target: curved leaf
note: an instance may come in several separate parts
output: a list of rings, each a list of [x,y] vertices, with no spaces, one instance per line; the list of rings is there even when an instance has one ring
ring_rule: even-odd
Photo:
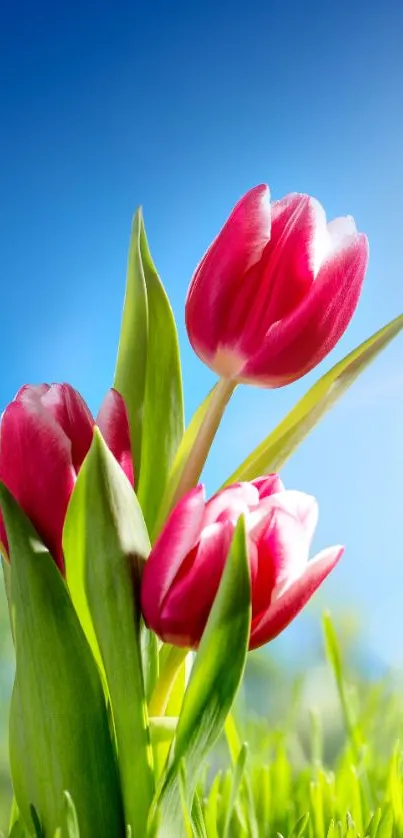
[[[251,616],[249,563],[248,559],[244,520],[242,515],[238,522],[218,592],[203,635],[184,698],[176,733],[171,749],[167,765],[155,803],[154,812],[159,814],[159,838],[174,836],[178,838],[184,834],[180,792],[180,774],[182,764],[186,771],[187,783],[186,790],[187,798],[186,803],[190,811],[199,771],[205,758],[221,732],[242,678],[248,646]]]
[[[371,362],[403,328],[403,315],[400,315],[369,338],[338,363],[317,382],[313,386],[275,429],[252,452],[225,482],[224,486],[239,481],[249,481],[263,474],[279,470],[298,446],[322,417],[344,393]]]
[[[138,501],[128,480],[96,427],[92,446],[79,472],[74,491],[74,502],[68,518],[69,540],[76,539],[76,552],[84,555],[84,569],[86,596],[106,675],[116,733],[126,824],[130,825],[135,835],[143,835],[154,790],[150,738],[145,697],[140,642],[140,611],[138,603],[139,563],[147,557],[150,547],[147,532]],[[72,542],[69,549],[74,554]]]
[[[143,411],[140,473],[138,484],[138,497],[149,532],[153,531],[158,511],[177,449],[184,431],[184,418],[182,384],[178,339],[176,325],[168,298],[154,265],[147,242],[143,221],[141,218],[140,237],[140,255],[145,279],[148,309],[148,337],[146,375]]]
[[[142,424],[146,374],[148,330],[147,293],[140,249],[140,239],[142,223],[141,209],[137,209],[133,222],[128,261],[126,287],[114,381],[114,386],[124,398],[128,412],[131,436],[131,445],[136,478],[138,478],[141,464]]]
[[[16,652],[16,673],[10,713],[10,759],[14,790],[18,808],[27,826],[32,824],[33,806],[45,833],[51,836],[64,820],[64,791],[68,788],[74,800],[80,824],[81,838],[120,836],[124,834],[123,813],[115,752],[110,736],[104,695],[96,665],[60,573],[49,553],[40,541],[31,524],[4,485],[0,484],[1,504],[12,556],[11,571],[11,591]]]
[[[135,214],[130,245],[126,289],[114,384],[125,400],[129,416],[132,450],[138,495],[148,529],[152,532],[169,473],[184,429],[182,384],[178,337],[174,316],[166,293],[154,265],[147,241],[141,208]]]

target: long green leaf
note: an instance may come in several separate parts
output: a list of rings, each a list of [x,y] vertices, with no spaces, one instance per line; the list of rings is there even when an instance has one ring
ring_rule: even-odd
[[[177,330],[172,310],[166,293],[154,265],[147,242],[143,221],[141,218],[140,239],[140,256],[145,279],[148,308],[148,336],[146,377],[143,412],[140,474],[138,486],[138,496],[149,532],[153,532],[158,511],[177,449],[184,431],[184,416],[181,371]]]
[[[147,557],[150,547],[147,533],[140,507],[130,484],[99,432],[95,429],[93,442],[78,476],[74,491],[74,502],[71,507],[68,520],[70,551],[74,555],[72,539],[76,539],[76,552],[85,554],[85,582],[87,599],[102,658],[109,690],[117,741],[126,823],[130,825],[135,835],[143,835],[154,790],[149,729],[144,689],[140,643],[140,611],[138,599],[139,574],[138,563]]]
[[[122,836],[124,831],[122,804],[117,771],[116,756],[110,736],[104,696],[98,671],[61,575],[49,553],[40,542],[32,526],[4,485],[0,484],[0,498],[12,557],[11,572],[11,588],[16,650],[16,675],[10,713],[10,759],[14,790],[18,807],[27,826],[32,829],[32,814],[34,806],[45,834],[52,836],[64,820],[64,791],[68,788],[74,800],[80,824],[81,838]]]
[[[225,485],[241,480],[246,481],[251,480],[265,473],[278,470],[323,416],[345,392],[369,364],[403,328],[403,313],[373,335],[337,364],[317,382],[313,386],[282,421],[244,461],[227,480]]]
[[[182,760],[186,767],[188,802],[190,808],[199,771],[206,756],[221,732],[242,678],[248,645],[251,615],[249,567],[244,520],[241,516],[237,526],[220,586],[201,641],[185,695],[175,738],[171,749],[168,765],[155,803],[160,815],[159,837],[174,836],[180,838],[183,834],[179,788],[179,773]]]
[[[121,328],[114,380],[114,385],[124,398],[128,412],[131,432],[131,443],[136,475],[138,476],[141,468],[141,458],[143,411],[146,377],[148,334],[148,314],[146,286],[140,248],[140,240],[142,225],[142,215],[139,208],[134,217],[129,251],[126,286]]]
[[[125,400],[129,415],[132,449],[138,493],[147,527],[152,532],[174,458],[183,433],[184,425],[182,385],[178,337],[174,316],[168,298],[153,262],[147,241],[141,209],[139,207],[134,218],[129,253],[126,289],[114,384]]]

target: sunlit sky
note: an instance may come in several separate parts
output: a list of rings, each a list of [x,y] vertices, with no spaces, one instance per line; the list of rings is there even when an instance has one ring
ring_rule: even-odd
[[[3,408],[23,382],[68,380],[80,390],[94,411],[112,380],[120,320],[131,218],[137,204],[143,204],[150,246],[175,311],[179,327],[188,418],[215,379],[191,352],[184,327],[184,296],[194,268],[241,193],[257,183],[268,182],[276,199],[293,190],[312,193],[323,203],[329,217],[351,213],[370,240],[371,260],[361,304],[345,337],[319,370],[325,371],[355,345],[403,310],[401,254],[403,222],[402,6],[397,0],[275,3],[252,0],[245,3],[79,2],[56,4],[27,1],[0,5],[1,155],[0,247],[2,367],[0,381],[0,403]],[[347,606],[358,613],[374,653],[389,662],[402,663],[403,603],[403,336],[374,363],[283,469],[285,484],[316,494],[321,507],[315,547],[345,542],[345,557],[316,599],[316,606]],[[243,387],[236,392],[204,473],[208,490],[213,491],[319,375],[318,369],[301,382],[273,393]]]

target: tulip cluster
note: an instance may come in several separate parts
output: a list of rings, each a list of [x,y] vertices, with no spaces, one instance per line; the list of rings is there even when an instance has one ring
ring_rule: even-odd
[[[81,838],[184,835],[182,804],[191,810],[199,766],[222,729],[243,675],[247,652],[268,643],[291,623],[338,562],[344,547],[333,546],[308,559],[319,512],[315,498],[301,491],[285,489],[277,472],[288,455],[325,411],[333,385],[344,375],[338,394],[403,326],[402,318],[395,320],[340,362],[287,418],[236,470],[224,487],[207,500],[199,479],[226,405],[238,382],[273,388],[292,383],[320,363],[341,338],[356,308],[368,262],[368,243],[349,216],[329,222],[316,199],[295,193],[270,204],[268,187],[258,185],[241,199],[198,265],[189,288],[185,310],[188,339],[197,354],[220,378],[185,431],[178,343],[174,318],[149,252],[141,213],[135,218],[122,331],[114,382],[95,419],[80,394],[69,384],[24,385],[2,415],[0,430],[0,543],[16,648],[16,678],[10,717],[10,752],[19,834],[31,834],[33,817],[45,836],[72,834],[62,830],[67,791],[70,823],[78,818]],[[171,700],[170,711],[178,719],[168,754],[155,744],[150,731],[160,723]],[[189,650],[197,651],[189,683],[171,692]],[[190,773],[183,786],[183,768]]]

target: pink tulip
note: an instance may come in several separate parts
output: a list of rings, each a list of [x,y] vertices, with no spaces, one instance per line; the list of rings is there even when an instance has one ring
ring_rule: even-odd
[[[64,568],[62,545],[62,532],[68,504],[78,472],[91,445],[95,421],[81,395],[68,384],[45,384],[37,386],[26,385],[20,389],[15,398],[3,412],[0,429],[0,478],[28,516],[62,572]],[[96,421],[110,449],[133,485],[133,468],[131,456],[129,427],[125,404],[119,393],[112,389],[106,395]],[[0,541],[4,551],[8,551],[7,538],[3,521],[0,515]]]
[[[286,491],[277,475],[268,475],[247,483],[234,484],[223,490],[206,503],[201,485],[188,492],[173,510],[145,565],[142,583],[141,597],[143,614],[147,624],[165,641],[178,646],[193,648],[198,646],[217,592],[236,524],[240,514],[245,515],[252,590],[252,622],[249,648],[253,649],[268,642],[284,630],[307,602],[341,557],[344,549],[340,546],[328,548],[308,562],[309,550],[317,521],[318,511],[316,499],[299,491]]]
[[[358,233],[352,217],[338,218],[327,224],[324,210],[317,200],[305,194],[292,194],[270,204],[268,186],[262,185],[252,189],[238,202],[224,226],[203,257],[191,281],[186,303],[186,324],[190,341],[198,356],[221,377],[268,387],[279,387],[298,379],[319,363],[333,348],[345,331],[357,306],[368,261],[368,242],[365,235]]]

